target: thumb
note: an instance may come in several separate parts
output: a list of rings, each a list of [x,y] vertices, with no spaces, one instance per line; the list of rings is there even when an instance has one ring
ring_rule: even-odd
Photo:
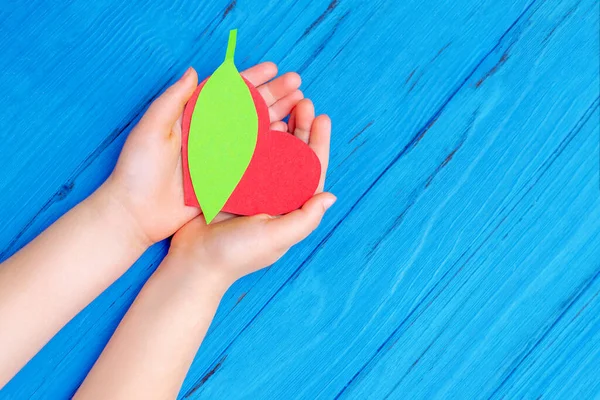
[[[169,135],[174,124],[180,117],[183,111],[185,105],[197,87],[198,79],[196,71],[190,67],[179,80],[171,86],[159,97],[152,103],[139,123],[146,129],[160,132],[165,135]]]
[[[327,209],[333,205],[337,199],[332,193],[323,192],[314,196],[305,203],[302,208],[281,217],[268,220],[267,223],[268,236],[272,242],[283,248],[288,248],[304,239],[318,227]]]

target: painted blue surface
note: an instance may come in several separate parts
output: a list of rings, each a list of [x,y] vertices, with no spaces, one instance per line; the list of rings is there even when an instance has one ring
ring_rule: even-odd
[[[282,70],[297,70],[303,75],[303,92],[335,121],[328,188],[340,198],[317,232],[272,267],[237,282],[227,294],[182,388],[181,398],[353,398],[600,398],[600,153],[599,2],[595,0],[538,0],[382,1],[334,0],[330,2],[182,1],[31,2],[5,1],[0,8],[0,222],[0,260],[7,258],[93,190],[108,176],[126,136],[151,101],[191,64],[204,76],[218,66],[229,28],[239,27],[238,62],[242,68],[267,59],[277,62]],[[165,255],[166,243],[155,245],[120,279],[70,323],[0,392],[2,399],[53,399],[69,397],[77,388],[146,279]]]

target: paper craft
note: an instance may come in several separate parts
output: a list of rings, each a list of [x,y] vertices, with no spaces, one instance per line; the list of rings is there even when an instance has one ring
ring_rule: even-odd
[[[250,136],[249,132],[236,133],[230,130],[231,124],[221,122],[232,117],[239,111],[230,102],[218,110],[201,102],[209,85],[218,71],[199,85],[185,107],[182,123],[182,146],[184,197],[185,205],[201,207],[208,224],[219,211],[243,215],[263,213],[274,215],[284,214],[298,208],[314,194],[319,181],[321,166],[316,154],[303,142],[287,132],[271,131],[268,107],[259,92],[253,85],[238,74],[239,81],[229,78],[219,80],[221,93],[217,94],[211,93],[211,97],[228,98],[234,93],[237,98],[243,98],[243,112],[247,112],[248,99],[236,85],[234,92],[223,82],[234,81],[243,83],[252,103],[255,125],[247,123],[251,118],[244,116],[244,123],[237,124],[234,128],[242,130],[243,124],[250,130],[254,125],[255,142],[249,162],[228,197],[223,199],[235,177],[234,173],[245,163],[245,159],[233,160],[231,141],[237,141],[237,135],[244,135],[243,142]],[[227,170],[227,184],[218,185],[219,191],[216,197],[209,182],[221,179],[223,170]],[[221,119],[211,117],[211,126],[203,122],[206,112],[212,112]],[[246,155],[249,139],[242,149],[237,148],[238,154]],[[230,36],[228,51],[232,58],[232,41]],[[207,166],[216,159],[217,163]],[[235,46],[235,32],[232,40]],[[213,174],[204,178],[203,174]],[[209,158],[202,159],[205,153]],[[201,142],[195,142],[199,137]]]
[[[288,132],[268,131],[259,135],[254,155],[246,172],[223,209],[227,212],[244,215],[252,215],[260,213],[266,213],[270,215],[278,215],[290,212],[302,206],[316,191],[319,182],[321,167],[317,155],[303,142]]]
[[[231,30],[225,60],[206,82],[197,99],[189,131],[188,155],[189,169],[193,187],[207,221],[211,221],[223,207],[242,177],[249,164],[255,149],[258,131],[258,119],[251,94],[234,63],[234,56],[236,40],[236,30]]]

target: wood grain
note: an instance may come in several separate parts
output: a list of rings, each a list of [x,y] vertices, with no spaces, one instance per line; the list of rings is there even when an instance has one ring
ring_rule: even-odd
[[[181,398],[579,398],[600,397],[600,317],[600,218],[599,135],[600,115],[599,6],[598,0],[415,1],[250,2],[133,1],[75,2],[52,6],[42,1],[9,2],[0,9],[0,115],[2,146],[0,161],[0,260],[5,259],[92,191],[108,176],[126,136],[153,99],[191,63],[204,76],[218,65],[229,28],[239,27],[238,62],[243,68],[263,60],[277,61],[281,69],[302,72],[304,93],[335,121],[328,187],[340,199],[317,232],[272,267],[238,281],[227,294],[181,390]],[[166,242],[152,247],[127,273],[61,331],[0,393],[0,398],[67,398],[75,391],[142,285],[166,253]]]

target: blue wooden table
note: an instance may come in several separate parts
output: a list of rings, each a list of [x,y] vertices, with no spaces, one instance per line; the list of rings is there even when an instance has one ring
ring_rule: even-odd
[[[239,27],[237,59],[241,69],[267,59],[279,63],[281,71],[296,70],[303,76],[303,92],[335,122],[328,188],[340,198],[317,231],[275,265],[237,282],[227,294],[181,390],[181,398],[233,399],[536,398],[596,398],[600,396],[600,133],[599,0],[330,1],[132,1],[7,1],[0,4],[0,261],[7,258],[100,185],[112,169],[124,140],[151,101],[192,64],[205,77],[221,62],[228,29]],[[153,246],[126,274],[64,328],[0,393],[1,398],[65,399],[76,390],[146,279],[165,255],[167,242]]]

